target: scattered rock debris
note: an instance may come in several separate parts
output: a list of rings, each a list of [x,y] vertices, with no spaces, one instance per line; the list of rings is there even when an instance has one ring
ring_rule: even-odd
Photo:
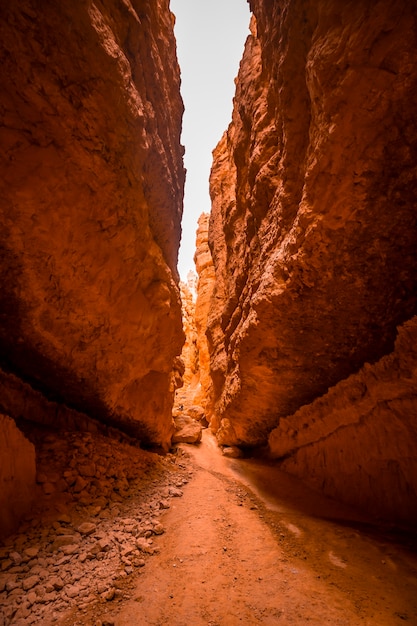
[[[187,483],[191,475],[185,464],[181,463],[182,451],[160,456],[123,442],[88,433],[34,432],[30,433],[37,450],[37,483],[36,506],[15,535],[5,538],[0,546],[0,626],[16,626],[84,623],[79,616],[99,603],[105,605],[127,599],[135,577],[139,576],[149,558],[158,551],[158,536],[165,532],[159,518],[162,512],[170,507],[171,498],[182,496],[181,487]]]

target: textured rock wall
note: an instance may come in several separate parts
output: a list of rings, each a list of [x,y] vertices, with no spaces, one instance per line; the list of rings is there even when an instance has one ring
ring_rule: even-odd
[[[7,416],[0,414],[0,449],[1,453],[0,470],[0,537],[12,531],[17,521],[30,508],[34,495],[36,473],[35,460],[35,447],[24,436],[16,426],[14,420]]]
[[[199,381],[200,387],[195,397],[195,403],[205,407],[207,420],[211,419],[209,398],[212,396],[212,385],[210,373],[210,355],[206,336],[208,313],[215,280],[213,263],[208,243],[209,214],[204,213],[199,217],[198,224],[198,228],[196,234],[196,251],[194,257],[195,264],[198,275],[197,290],[197,296],[194,315],[197,339],[196,340],[198,353],[199,371]]]
[[[185,335],[185,340],[181,355],[184,364],[183,385],[190,386],[199,376],[198,351],[197,344],[197,334],[195,324],[196,279],[195,274],[190,272],[188,278],[187,283],[181,282],[180,287],[182,306],[182,311],[183,327]]]
[[[416,268],[417,127],[415,113],[417,102],[417,71],[416,6],[404,0],[396,3],[385,0],[376,3],[351,1],[250,0],[254,18],[238,76],[232,123],[215,150],[211,181],[212,210],[209,236],[216,276],[208,329],[214,390],[213,406],[219,420],[218,439],[223,444],[263,445],[279,421],[326,392],[328,388],[358,370],[366,361],[374,362],[392,350],[397,326],[416,313]]]
[[[281,419],[278,427],[271,432],[269,443],[272,455],[285,458],[282,467],[290,473],[299,475],[312,486],[344,501],[352,503],[381,516],[399,519],[406,522],[417,521],[417,425],[415,419],[417,399],[417,317],[415,317],[400,328],[393,353],[384,357],[374,365],[366,364],[359,372],[340,382],[325,395],[300,409],[291,416]]]
[[[49,398],[103,421],[121,426],[146,442],[168,446],[172,430],[171,410],[173,397],[172,364],[181,349],[183,337],[176,265],[182,207],[184,173],[179,139],[183,107],[179,92],[179,77],[169,0],[146,0],[55,3],[50,0],[5,0],[0,6],[0,115],[1,259],[0,336],[1,366],[26,381]]]

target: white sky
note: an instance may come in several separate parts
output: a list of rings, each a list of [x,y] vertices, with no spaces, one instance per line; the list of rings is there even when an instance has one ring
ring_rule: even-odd
[[[235,91],[234,79],[237,75],[245,40],[249,33],[250,12],[247,0],[170,0],[171,11],[176,15],[175,33],[177,41],[177,53],[181,71],[181,90],[185,108],[183,123],[182,143],[185,147],[185,166],[187,170],[181,244],[178,267],[181,279],[185,280],[189,270],[195,271],[193,257],[195,250],[195,237],[198,216],[203,212],[210,212],[210,202],[208,182],[212,159],[212,151],[231,121],[232,101]]]

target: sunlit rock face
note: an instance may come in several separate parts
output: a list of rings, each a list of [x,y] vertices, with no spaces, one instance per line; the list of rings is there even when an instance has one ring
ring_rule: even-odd
[[[330,389],[328,393],[300,409],[291,416],[281,419],[279,425],[270,435],[269,444],[273,457],[285,458],[282,468],[301,477],[315,488],[321,489],[330,495],[369,510],[375,514],[408,522],[417,520],[417,431],[415,421],[417,401],[417,316],[400,327],[394,351],[373,365],[367,364],[359,371]]]
[[[35,458],[35,447],[24,436],[16,426],[15,421],[6,415],[0,414],[0,449],[1,453],[0,470],[0,537],[10,532],[23,514],[27,512],[33,502],[36,475]]]
[[[206,335],[207,321],[211,297],[214,286],[214,267],[208,243],[208,236],[209,214],[203,213],[198,220],[198,228],[196,234],[196,251],[194,257],[196,268],[198,274],[197,293],[197,297],[194,316],[196,329],[199,369],[199,381],[200,387],[195,397],[195,402],[205,407],[207,420],[216,418],[210,414],[210,404],[208,400],[211,396],[210,357]]]
[[[41,2],[5,0],[0,7],[1,138],[0,167],[1,202],[1,242],[0,348],[2,368],[19,376],[50,398],[109,423],[121,426],[145,442],[168,447],[173,430],[171,412],[173,394],[172,363],[181,350],[183,337],[176,265],[180,231],[184,175],[180,137],[182,111],[172,18],[168,0],[81,2]]]
[[[209,319],[209,333],[215,409],[220,421],[217,437],[222,444],[262,445],[283,416],[290,415],[369,362],[374,362],[393,349],[397,326],[416,312],[416,211],[417,179],[416,160],[417,50],[415,8],[409,3],[384,0],[375,4],[317,0],[311,2],[254,0],[249,3],[255,15],[238,76],[232,123],[215,150],[211,181],[212,210],[209,237],[217,279]]]
[[[183,328],[185,335],[185,341],[182,350],[181,357],[184,363],[183,386],[188,387],[196,384],[196,381],[199,377],[199,370],[197,340],[197,334],[195,324],[195,305],[196,295],[195,274],[190,272],[187,282],[180,282],[180,288],[182,307]]]

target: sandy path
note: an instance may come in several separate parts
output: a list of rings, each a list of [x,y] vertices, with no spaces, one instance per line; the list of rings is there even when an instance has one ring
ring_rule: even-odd
[[[207,432],[202,445],[191,450],[195,476],[186,487],[182,498],[177,498],[162,520],[168,532],[158,539],[159,554],[150,559],[139,578],[132,600],[127,601],[113,617],[117,626],[149,625],[194,626],[232,626],[236,624],[291,625],[315,624],[391,626],[404,623],[417,624],[417,560],[406,551],[389,543],[382,537],[369,537],[369,527],[360,520],[348,523],[333,518],[352,519],[352,513],[310,492],[278,472],[255,462],[230,460],[221,455]]]

